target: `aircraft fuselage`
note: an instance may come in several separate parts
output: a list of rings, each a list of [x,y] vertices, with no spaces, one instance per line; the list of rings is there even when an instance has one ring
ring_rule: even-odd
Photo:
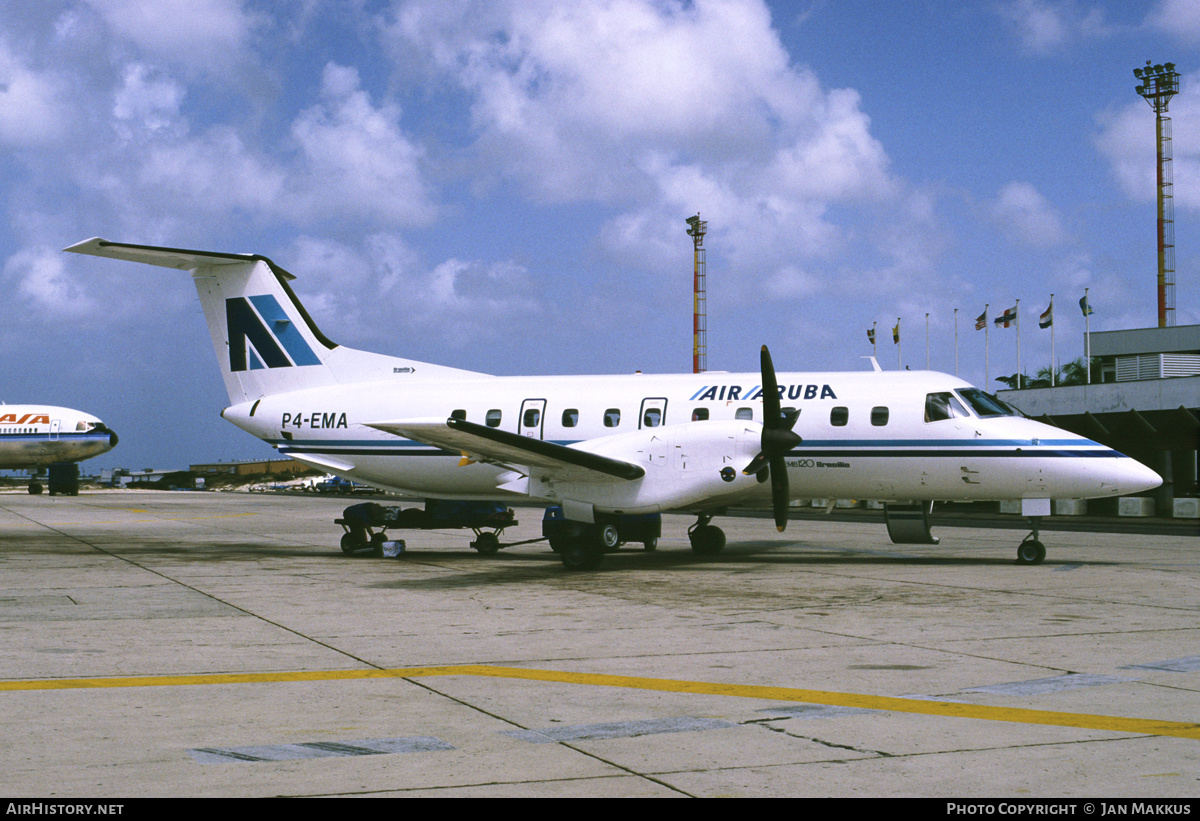
[[[38,469],[52,464],[76,462],[107,452],[117,444],[117,436],[95,416],[71,409],[45,405],[0,405],[0,469]]]
[[[666,469],[685,470],[689,449],[705,448],[704,470],[714,474],[723,461],[739,472],[738,422],[750,422],[745,434],[755,448],[763,415],[759,373],[707,373],[675,375],[480,377],[447,381],[399,373],[394,380],[297,391],[229,407],[222,416],[286,454],[358,480],[415,496],[494,499],[512,495],[496,489],[506,466],[463,462],[463,455],[365,426],[377,420],[450,416],[565,445],[619,437],[643,442],[638,461],[654,469],[656,452]],[[1017,415],[983,416],[955,391],[973,391],[969,383],[939,372],[780,373],[778,377],[781,405],[801,411],[794,429],[804,440],[785,456],[793,496],[894,500],[1092,498],[1141,490],[1154,474],[1139,463],[1093,441]],[[730,480],[726,494],[720,481],[712,482],[716,497],[706,506],[769,501],[767,486]],[[961,414],[926,421],[930,395],[953,394]],[[705,428],[693,421],[731,424],[729,435],[688,445],[687,434],[703,435]],[[626,494],[622,511],[658,509],[661,504],[638,505]],[[543,496],[533,488],[528,495],[552,503],[556,495]]]

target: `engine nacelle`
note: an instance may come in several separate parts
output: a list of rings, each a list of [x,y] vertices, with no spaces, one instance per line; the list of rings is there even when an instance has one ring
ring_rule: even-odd
[[[528,492],[531,496],[566,502],[563,507],[569,511],[574,501],[606,512],[647,513],[687,507],[750,491],[762,484],[757,477],[743,475],[741,471],[751,462],[761,447],[762,425],[751,421],[704,421],[658,427],[581,442],[571,446],[588,452],[638,464],[645,469],[645,476],[633,481],[568,482],[551,478],[547,472],[534,469],[528,478]]]

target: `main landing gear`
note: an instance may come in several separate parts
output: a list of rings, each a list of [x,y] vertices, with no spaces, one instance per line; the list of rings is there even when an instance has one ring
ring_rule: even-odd
[[[615,551],[622,543],[622,534],[616,524],[597,524],[581,525],[573,535],[556,535],[550,539],[552,547],[559,555],[565,568],[572,570],[591,570],[599,567],[605,553]],[[701,515],[696,523],[689,528],[688,534],[693,552],[698,555],[711,556],[720,553],[726,544],[725,534],[720,528],[710,524],[713,515]],[[643,534],[645,550],[649,552],[657,549],[658,535]]]
[[[564,567],[569,570],[590,570],[598,568],[605,553],[617,549],[620,543],[620,537],[616,526],[612,524],[592,524],[584,526],[576,535],[562,540],[557,549]]]
[[[586,523],[566,519],[561,506],[551,506],[546,509],[543,520],[543,537],[547,539],[552,550],[559,554],[564,566],[571,570],[589,570],[599,567],[605,553],[616,551],[622,544],[641,542],[647,552],[656,550],[661,530],[661,515],[657,513],[647,514],[597,514],[598,522]]]
[[[712,518],[712,514],[700,514],[696,523],[687,529],[692,551],[696,554],[705,556],[716,555],[722,551],[726,543],[725,533],[718,527],[710,524]]]

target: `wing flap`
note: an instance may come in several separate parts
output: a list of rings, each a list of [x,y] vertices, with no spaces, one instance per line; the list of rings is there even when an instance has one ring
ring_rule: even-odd
[[[453,418],[418,419],[368,423],[368,427],[466,454],[477,460],[512,467],[526,467],[537,468],[560,480],[583,482],[633,481],[645,476],[645,470],[637,464],[592,453],[577,447],[570,447]]]

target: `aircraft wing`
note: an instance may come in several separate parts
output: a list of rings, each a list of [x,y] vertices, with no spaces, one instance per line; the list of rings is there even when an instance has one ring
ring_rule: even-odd
[[[462,453],[477,461],[497,464],[513,469],[534,467],[550,473],[560,480],[587,483],[602,483],[618,481],[632,481],[643,477],[646,470],[637,464],[588,452],[577,447],[570,447],[453,418],[437,418],[368,423],[368,427]]]

